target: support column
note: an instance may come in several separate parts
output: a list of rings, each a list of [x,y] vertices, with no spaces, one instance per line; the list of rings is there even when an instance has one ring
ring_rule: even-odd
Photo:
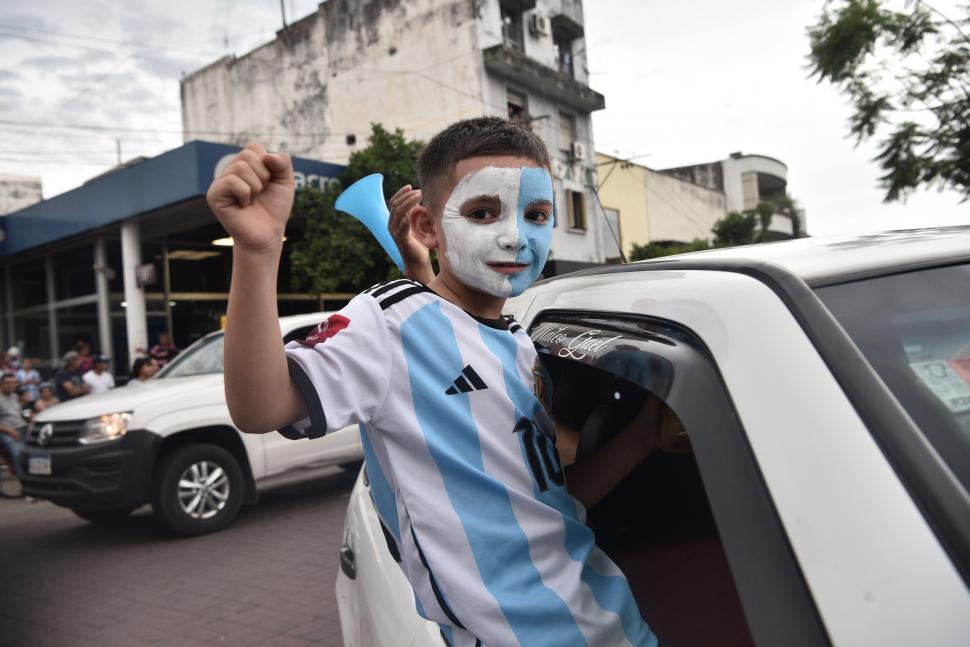
[[[94,250],[94,266],[96,286],[99,342],[99,348],[101,353],[113,358],[113,348],[110,311],[110,299],[106,245],[103,238],[98,238],[95,243]]]
[[[124,290],[126,305],[125,316],[129,361],[133,361],[140,353],[147,353],[148,348],[146,309],[145,296],[143,288],[138,286],[136,280],[136,269],[141,263],[141,256],[140,235],[138,223],[134,222],[124,222],[121,227],[121,238]]]
[[[11,267],[8,263],[4,268],[4,288],[5,310],[4,323],[6,334],[6,339],[4,344],[0,348],[0,352],[5,351],[7,347],[13,346],[16,342],[13,319],[13,300],[11,275]]]
[[[49,341],[52,365],[59,368],[60,364],[61,350],[59,346],[59,339],[55,303],[57,299],[53,260],[52,256],[49,254],[45,256],[45,275],[47,298],[47,306],[49,330]]]
[[[172,310],[170,297],[171,289],[171,278],[169,253],[167,239],[163,243],[162,257],[163,269],[163,299],[166,318],[166,330],[174,344],[174,336]]]

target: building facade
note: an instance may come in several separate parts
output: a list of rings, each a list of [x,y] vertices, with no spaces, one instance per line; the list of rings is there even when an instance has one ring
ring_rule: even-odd
[[[666,169],[660,172],[723,193],[725,197],[727,212],[740,212],[757,208],[759,204],[766,203],[775,207],[767,232],[774,238],[782,239],[800,235],[804,230],[802,223],[805,215],[794,209],[787,192],[787,166],[777,159],[761,155],[736,152],[725,159],[716,162]]]
[[[185,77],[181,83],[183,126],[187,139],[199,132],[238,146],[252,139],[299,155],[345,163],[353,151],[365,145],[372,122],[403,130],[407,137],[426,140],[453,121],[483,115],[507,116],[538,133],[552,153],[558,217],[547,274],[554,274],[604,262],[618,254],[594,195],[595,175],[591,113],[605,107],[605,98],[588,87],[582,2],[572,0],[328,0],[313,13],[279,31],[273,41],[242,56],[227,56]]]
[[[689,242],[697,239],[710,240],[712,226],[727,214],[726,199],[724,193],[621,159],[598,152],[599,180],[599,194],[607,214],[618,222],[619,237],[626,255],[630,256],[634,244],[642,245],[657,241]]]
[[[782,162],[765,156],[735,154],[723,161],[662,170],[655,170],[633,162],[598,153],[599,194],[609,219],[619,222],[619,234],[625,254],[630,255],[634,244],[641,245],[661,241],[688,243],[697,239],[712,242],[712,227],[730,212],[741,212],[756,209],[759,204],[768,203],[775,208],[767,230],[768,239],[790,238],[804,233],[804,213],[795,209],[787,193],[787,168]]]

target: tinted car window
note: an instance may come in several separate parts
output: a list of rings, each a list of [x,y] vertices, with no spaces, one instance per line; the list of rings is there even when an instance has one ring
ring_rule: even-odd
[[[552,386],[552,413],[559,423],[580,431],[576,462],[594,453],[635,416],[648,394],[661,398],[683,424],[694,453],[653,453],[588,513],[587,520],[596,533],[598,543],[625,573],[642,613],[664,645],[753,644],[755,638],[765,644],[793,644],[782,639],[796,634],[804,644],[824,644],[824,634],[812,601],[775,514],[730,399],[706,347],[691,332],[670,322],[633,316],[548,311],[529,327]]]
[[[205,374],[223,373],[223,350],[224,334],[218,334],[203,338],[178,355],[158,376],[159,379],[182,377]]]
[[[891,275],[818,288],[817,294],[838,320],[881,378],[941,455],[966,488],[970,490],[970,265],[963,264]]]

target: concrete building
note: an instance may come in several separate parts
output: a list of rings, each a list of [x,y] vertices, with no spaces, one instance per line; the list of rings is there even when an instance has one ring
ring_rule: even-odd
[[[603,96],[588,88],[582,2],[573,0],[327,0],[315,12],[279,31],[275,40],[242,56],[227,56],[185,77],[180,84],[185,138],[200,134],[238,145],[252,139],[301,155],[344,163],[355,149],[365,145],[371,122],[402,129],[408,137],[425,140],[455,120],[483,115],[507,116],[539,133],[552,153],[559,211],[547,275],[602,263],[615,254],[613,242],[592,194],[595,172],[590,113],[606,106]]]
[[[689,242],[697,239],[710,240],[712,226],[727,214],[726,198],[724,193],[627,161],[597,152],[600,197],[607,214],[619,224],[619,235],[625,254],[629,256],[634,244],[642,245],[655,241],[670,241]]]
[[[778,209],[774,214],[768,229],[769,234],[777,238],[786,238],[799,235],[805,230],[801,225],[804,214],[792,213],[786,209],[787,193],[787,167],[783,162],[767,156],[737,152],[730,155],[728,159],[710,163],[693,165],[661,170],[665,174],[724,193],[728,212],[739,212],[756,208],[761,202],[775,205]]]
[[[10,175],[0,175],[0,216],[13,212],[38,202],[42,200],[42,185],[40,177],[34,177]]]
[[[228,145],[195,141],[150,159],[134,160],[90,180],[80,187],[0,218],[0,302],[0,348],[17,344],[49,370],[79,340],[87,341],[95,351],[111,355],[115,375],[127,374],[131,359],[157,342],[158,334],[167,331],[181,348],[219,327],[227,305],[231,260],[230,241],[205,202],[205,193],[220,169],[239,149]],[[289,252],[285,245],[280,271],[280,314],[294,314],[325,309],[323,299],[333,299],[329,305],[340,306],[353,295],[320,295],[289,292]],[[342,170],[341,166],[295,157],[294,166],[298,186],[324,185]]]

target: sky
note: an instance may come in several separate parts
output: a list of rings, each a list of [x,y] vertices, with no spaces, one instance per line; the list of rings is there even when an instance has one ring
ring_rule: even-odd
[[[717,160],[739,151],[776,157],[788,165],[789,192],[805,210],[808,232],[813,235],[970,223],[970,202],[962,204],[957,192],[920,191],[904,203],[883,204],[873,143],[856,144],[848,135],[849,106],[834,88],[807,77],[808,28],[823,6],[821,0],[698,0],[668,1],[588,0],[585,4],[587,52],[591,86],[606,96],[607,109],[593,115],[596,148],[658,169]],[[227,54],[242,54],[273,38],[282,24],[279,0],[145,1],[35,0],[0,9],[0,174],[42,176],[45,198],[67,191],[117,163],[117,139],[121,139],[121,160],[158,154],[182,144],[178,78]],[[317,0],[283,0],[289,21],[315,11]],[[953,14],[960,0],[935,0],[934,7]]]

